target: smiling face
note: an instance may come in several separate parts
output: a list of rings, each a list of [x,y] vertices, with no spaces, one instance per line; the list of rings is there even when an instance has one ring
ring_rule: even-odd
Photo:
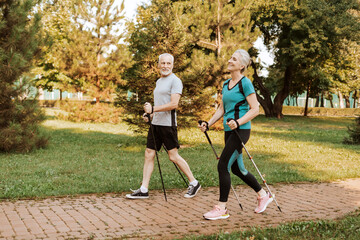
[[[235,52],[228,61],[228,70],[231,72],[237,71],[244,72],[242,71],[246,68],[245,67],[242,62],[243,62],[241,58],[242,56],[238,53]]]
[[[160,71],[161,77],[165,77],[170,75],[172,73],[173,67],[173,60],[171,56],[169,55],[164,55],[160,57],[158,66]]]

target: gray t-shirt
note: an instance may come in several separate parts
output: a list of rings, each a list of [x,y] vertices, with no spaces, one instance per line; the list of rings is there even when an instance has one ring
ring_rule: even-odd
[[[156,86],[154,92],[154,106],[158,106],[166,104],[171,101],[171,94],[182,94],[183,85],[181,80],[173,73],[168,76],[157,79]],[[155,112],[152,121],[152,125],[167,126],[177,126],[176,116],[176,112],[174,108],[174,110],[161,112]]]

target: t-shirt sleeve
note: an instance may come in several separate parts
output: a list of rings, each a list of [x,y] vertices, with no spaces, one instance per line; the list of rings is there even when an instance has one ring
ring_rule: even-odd
[[[245,96],[246,97],[253,93],[255,93],[255,91],[254,87],[252,83],[248,78],[246,78],[242,79],[246,81],[242,81],[243,88]]]
[[[179,78],[175,78],[173,81],[173,83],[171,89],[171,94],[182,94],[183,86],[182,82]]]

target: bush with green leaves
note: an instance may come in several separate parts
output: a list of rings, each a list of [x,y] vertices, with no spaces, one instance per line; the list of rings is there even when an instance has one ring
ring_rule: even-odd
[[[360,144],[360,114],[355,120],[355,124],[352,126],[348,127],[349,137],[347,137],[344,139],[344,143],[349,144]]]

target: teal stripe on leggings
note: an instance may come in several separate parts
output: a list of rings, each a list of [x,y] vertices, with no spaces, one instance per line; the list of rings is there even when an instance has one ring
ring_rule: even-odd
[[[236,159],[239,168],[242,174],[245,176],[249,173],[248,172],[244,165],[243,161],[242,152],[240,155],[237,150],[235,150],[230,159],[227,168],[229,173],[231,168]]]

